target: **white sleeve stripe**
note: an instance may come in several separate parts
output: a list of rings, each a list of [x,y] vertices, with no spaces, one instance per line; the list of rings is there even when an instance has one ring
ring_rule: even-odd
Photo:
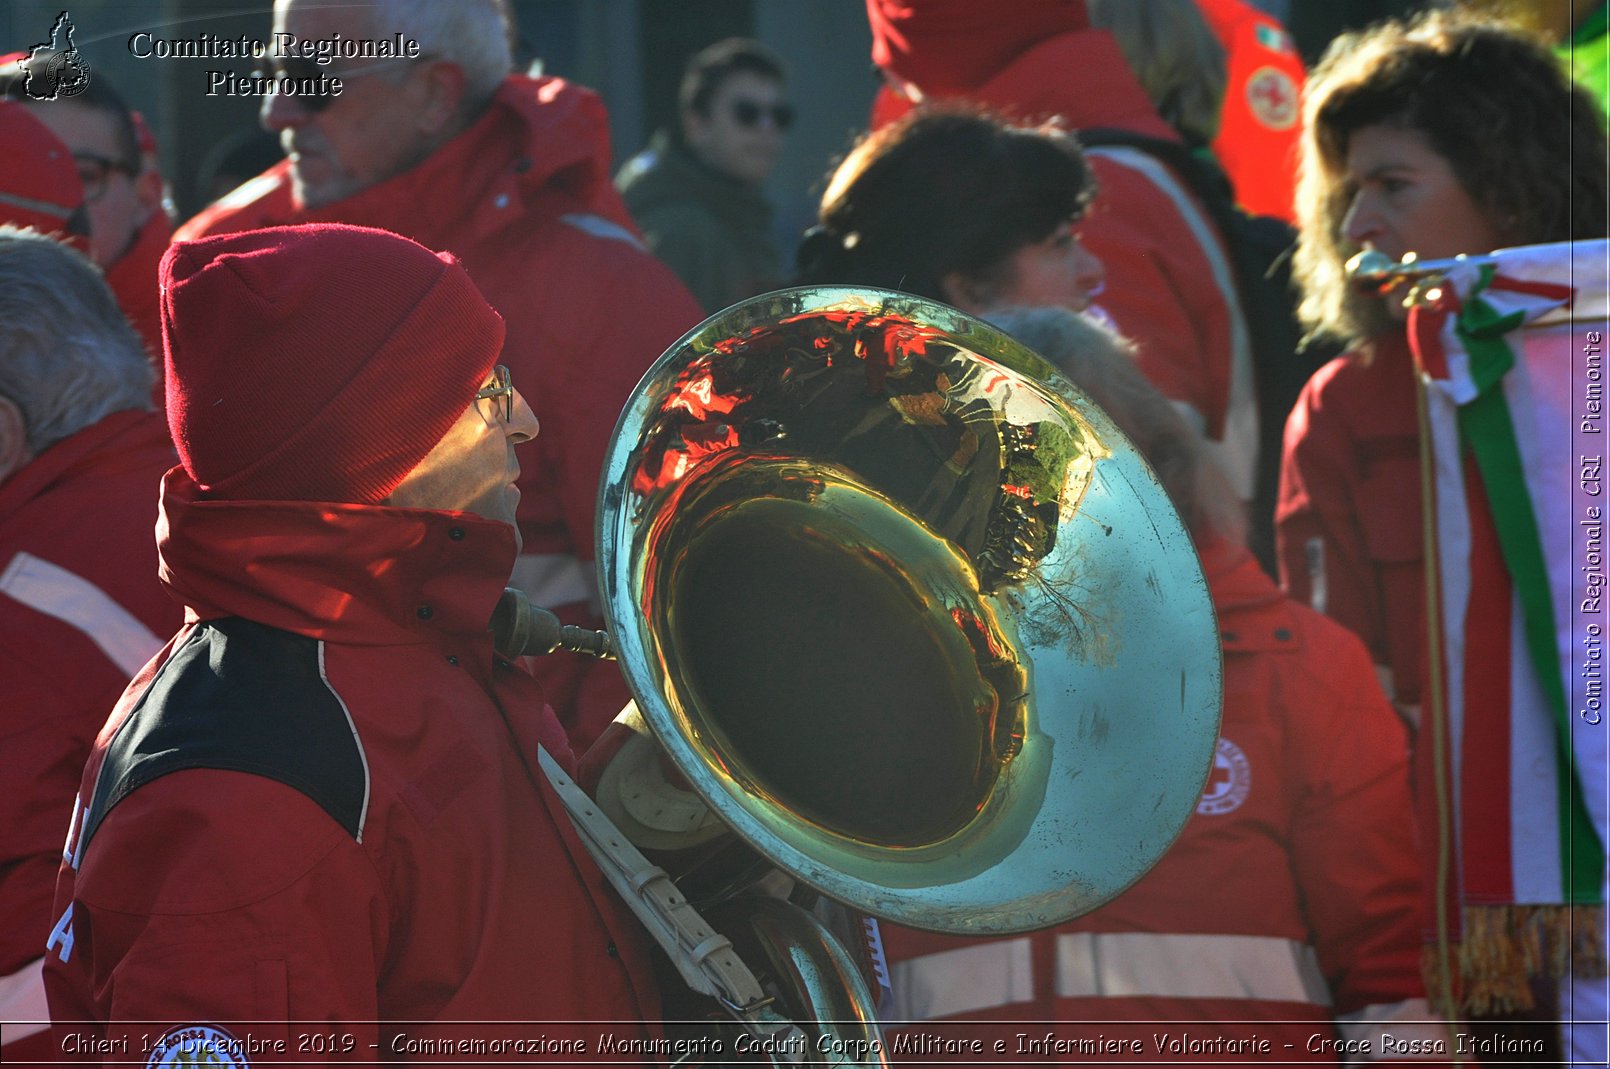
[[[1445,1063],[1452,1045],[1447,1027],[1423,997],[1386,1004],[1375,1004],[1337,1018],[1338,1031],[1344,1040],[1355,1041],[1367,1053],[1349,1058],[1347,1064],[1384,1060],[1434,1060]],[[1389,1032],[1392,1038],[1391,1050],[1383,1039]]]
[[[163,642],[130,613],[92,582],[66,569],[25,552],[18,552],[0,575],[0,592],[33,609],[74,627],[95,643],[118,668],[132,678],[161,648]]]
[[[643,243],[628,229],[601,216],[588,213],[567,213],[560,217],[562,221],[588,234],[602,239],[619,241],[630,245],[640,251],[647,251]]]
[[[944,951],[890,964],[890,984],[893,994],[890,1020],[914,1021],[946,1018],[1034,999],[1031,943],[1026,938],[1012,938]]]
[[[1230,999],[1331,1005],[1331,996],[1312,947],[1294,940],[1267,936],[1123,932],[1061,934],[1056,937],[1058,995],[1065,998],[1131,997]]]
[[[1250,336],[1233,272],[1227,260],[1215,227],[1166,165],[1141,149],[1118,145],[1089,147],[1085,152],[1142,173],[1174,202],[1209,264],[1212,277],[1228,308],[1231,334],[1231,361],[1229,391],[1223,440],[1213,450],[1229,475],[1238,494],[1246,501],[1253,497],[1258,445],[1258,416]]]
[[[1125,933],[1066,933],[1055,936],[1055,996],[1065,999],[1140,998],[1238,1000],[1293,1003],[1329,1008],[1332,1000],[1313,948],[1296,940],[1258,936],[1129,932]],[[926,1021],[1034,1000],[1032,946],[1026,938],[993,941],[894,962],[891,967],[895,1011],[892,1019]]]
[[[21,969],[0,979],[0,1046],[42,1032],[50,1026],[43,977],[43,957],[31,961]]]

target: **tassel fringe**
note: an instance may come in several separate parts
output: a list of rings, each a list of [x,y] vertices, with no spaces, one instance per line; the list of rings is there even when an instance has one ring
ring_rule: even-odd
[[[1509,906],[1466,906],[1463,911],[1463,939],[1447,948],[1455,967],[1451,971],[1456,991],[1444,990],[1437,945],[1425,946],[1422,956],[1422,973],[1434,1005],[1456,1005],[1464,1012],[1476,1015],[1505,1014],[1534,1009],[1530,980],[1540,976],[1563,977],[1569,973],[1584,978],[1604,977],[1607,971],[1603,906],[1513,905]]]

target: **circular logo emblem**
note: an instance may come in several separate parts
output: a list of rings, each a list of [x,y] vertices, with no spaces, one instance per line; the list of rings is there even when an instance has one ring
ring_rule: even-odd
[[[193,1024],[172,1028],[157,1040],[146,1063],[147,1067],[208,1065],[233,1069],[249,1069],[249,1062],[243,1052],[242,1043],[226,1030],[213,1025]]]
[[[1288,73],[1275,67],[1265,66],[1254,72],[1246,83],[1246,98],[1253,116],[1259,123],[1272,130],[1286,130],[1295,125],[1299,118],[1300,94],[1294,81]]]
[[[1212,768],[1196,812],[1206,815],[1224,815],[1240,807],[1250,793],[1251,781],[1250,764],[1242,750],[1229,739],[1221,737],[1216,748]]]
[[[76,51],[59,53],[52,57],[46,67],[46,83],[52,94],[51,99],[57,99],[73,97],[85,91],[89,83],[89,67],[79,57]]]

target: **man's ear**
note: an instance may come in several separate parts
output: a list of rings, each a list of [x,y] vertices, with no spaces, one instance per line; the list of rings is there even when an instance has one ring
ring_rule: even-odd
[[[146,165],[133,181],[136,198],[143,211],[139,224],[143,225],[153,212],[163,210],[163,177],[154,165]]]
[[[950,271],[940,278],[939,283],[943,298],[946,302],[971,315],[981,315],[993,304],[993,295],[988,287],[976,279],[958,271]]]
[[[20,407],[10,399],[0,396],[0,484],[33,459],[27,444],[27,426]]]
[[[680,120],[684,144],[692,148],[697,148],[705,141],[710,122],[707,117],[692,109],[685,109],[680,112]]]
[[[465,72],[458,64],[442,60],[429,62],[423,76],[426,89],[425,99],[417,113],[417,125],[425,134],[438,136],[447,133],[455,133],[462,117],[466,80]]]

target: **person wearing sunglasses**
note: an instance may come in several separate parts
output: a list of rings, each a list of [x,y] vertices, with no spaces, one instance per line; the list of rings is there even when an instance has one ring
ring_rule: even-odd
[[[517,450],[537,435],[538,421],[504,365],[505,326],[456,259],[381,230],[329,224],[264,229],[175,244],[162,262],[169,421],[180,462],[162,478],[161,578],[188,620],[125,690],[85,767],[61,865],[45,945],[44,983],[58,1052],[177,1051],[198,1062],[369,1062],[496,1050],[490,1043],[545,1034],[554,1051],[590,1050],[600,1031],[646,1045],[659,1010],[645,932],[605,884],[538,763],[542,749],[563,767],[573,759],[561,728],[530,673],[496,654],[488,626],[519,548]]]
[[[623,166],[615,179],[652,250],[688,285],[707,313],[782,285],[781,264],[772,231],[774,209],[761,189],[776,163],[796,114],[786,99],[786,73],[780,58],[753,39],[729,38],[703,49],[689,60],[680,88],[678,122],[656,134],[647,148]]]
[[[164,180],[153,153],[142,152],[140,119],[103,73],[96,70],[81,93],[53,100],[36,100],[22,91],[23,68],[17,58],[0,59],[0,95],[21,102],[69,148],[83,189],[92,260],[102,269],[122,309],[151,353],[161,353],[156,268],[172,236],[172,224],[164,208]]]
[[[460,257],[489,301],[510,323],[504,362],[529,394],[548,433],[533,444],[520,483],[519,521],[525,549],[514,564],[513,583],[568,623],[602,627],[594,560],[594,513],[606,445],[632,389],[655,358],[702,317],[699,306],[671,271],[648,252],[610,179],[607,114],[596,93],[563,80],[514,71],[506,1],[488,0],[329,3],[325,0],[277,0],[272,30],[304,41],[406,39],[419,42],[418,55],[407,59],[335,57],[323,71],[342,82],[340,95],[274,94],[262,96],[260,119],[289,155],[180,227],[180,240],[303,222],[342,222],[384,228]],[[555,707],[582,747],[619,712],[630,696],[615,665],[559,652],[536,668]],[[270,54],[266,76],[303,82],[310,68],[298,57]]]

